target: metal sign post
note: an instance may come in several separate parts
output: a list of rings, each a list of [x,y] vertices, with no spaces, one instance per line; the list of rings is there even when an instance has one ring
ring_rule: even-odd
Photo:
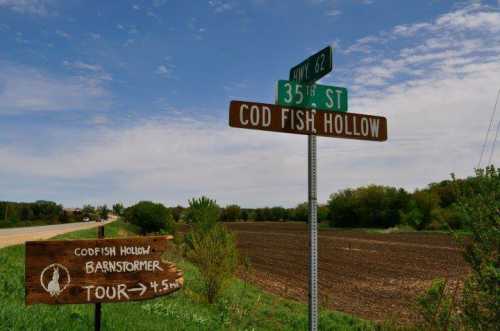
[[[95,304],[94,318],[95,326],[95,331],[100,331],[101,329],[101,303],[99,302]],[[104,226],[102,225],[101,224],[98,228],[98,239],[103,239],[104,237]]]
[[[309,243],[309,251],[310,255],[309,260],[309,330],[317,331],[318,327],[318,239],[317,234],[318,230],[317,217],[317,162],[316,135],[308,135],[308,201],[309,209],[308,213]]]
[[[347,113],[348,104],[346,88],[314,84],[319,79],[332,71],[333,65],[332,55],[333,49],[328,46],[292,68],[289,75],[289,81],[278,81],[276,97],[276,104],[268,104],[234,100],[230,102],[229,113],[229,126],[239,128],[298,134],[308,135],[308,220],[309,242],[309,292],[308,296],[309,310],[309,330],[318,331],[318,231],[317,208],[317,151],[316,136],[373,141],[387,141],[387,121],[385,117],[362,114]]]

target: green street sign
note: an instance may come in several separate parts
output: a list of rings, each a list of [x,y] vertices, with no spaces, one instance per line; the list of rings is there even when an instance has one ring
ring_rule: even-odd
[[[328,46],[317,53],[311,56],[299,64],[293,67],[290,71],[289,81],[291,80],[302,83],[312,83],[318,80],[327,74],[332,71],[332,55],[333,51],[331,46]]]
[[[313,108],[320,110],[343,112],[347,112],[348,108],[348,93],[346,88],[332,86],[313,84],[303,84],[292,81],[279,80],[277,86],[277,94],[276,103],[281,106],[285,106],[307,108]]]

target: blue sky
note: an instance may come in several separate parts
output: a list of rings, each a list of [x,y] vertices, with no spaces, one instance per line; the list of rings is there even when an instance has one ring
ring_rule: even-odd
[[[227,128],[228,102],[233,99],[273,102],[276,80],[287,78],[289,69],[307,56],[328,45],[334,46],[335,70],[320,83],[348,87],[350,111],[387,116],[390,140],[383,144],[319,138],[319,199],[324,202],[336,190],[374,183],[414,189],[448,177],[452,171],[463,177],[471,174],[477,164],[488,121],[500,83],[500,1],[461,1],[304,0],[300,1],[244,0],[179,1],[169,0],[117,1],[35,0],[0,0],[0,200],[29,201],[48,198],[71,206],[122,201],[128,204],[144,199],[184,205],[188,198],[206,193],[224,205],[235,202],[245,206],[294,205],[307,199],[306,138],[283,134],[256,132]],[[498,164],[500,156],[498,149],[492,153],[492,161]]]

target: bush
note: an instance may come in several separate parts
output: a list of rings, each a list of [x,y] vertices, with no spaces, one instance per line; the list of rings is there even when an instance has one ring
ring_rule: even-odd
[[[464,246],[464,258],[470,267],[471,272],[465,282],[461,296],[461,302],[456,302],[456,293],[452,296],[445,293],[445,283],[439,280],[435,281],[425,296],[419,298],[420,312],[423,318],[425,330],[473,330],[492,331],[497,330],[500,323],[500,294],[498,290],[500,283],[499,260],[500,238],[500,170],[491,166],[484,169],[477,169],[475,178],[464,181],[459,181],[452,175],[456,191],[457,203],[456,216],[471,233],[468,237],[461,239]]]
[[[293,211],[293,220],[295,221],[306,222],[307,224],[308,220],[308,205],[307,201],[296,206]]]
[[[442,279],[437,279],[433,281],[431,286],[426,293],[417,299],[421,319],[419,327],[423,330],[457,330],[459,321],[456,318],[456,290],[453,296],[448,293],[447,294],[446,281]]]
[[[155,203],[148,201],[142,201],[126,209],[124,213],[124,217],[125,221],[138,226],[143,234],[155,232],[165,231],[169,233],[174,233],[174,222],[170,210],[160,203]]]
[[[458,186],[459,206],[465,225],[471,232],[471,238],[464,240],[465,251],[464,256],[466,261],[470,266],[472,270],[471,274],[465,283],[463,294],[463,313],[466,324],[475,330],[496,330],[500,323],[500,272],[499,254],[500,244],[500,168],[496,169],[492,166],[483,169],[476,169],[475,185],[467,188]]]
[[[228,221],[232,222],[237,221],[240,219],[241,215],[241,208],[237,205],[230,205],[221,210],[222,211],[220,217],[221,221]]]
[[[191,243],[192,247],[187,251],[187,257],[199,268],[204,284],[204,293],[209,303],[214,303],[218,297],[224,285],[233,275],[237,266],[238,256],[233,235],[221,225],[217,224],[206,232],[196,231],[192,232]]]
[[[122,215],[124,211],[124,207],[122,203],[115,203],[112,207],[113,213],[118,216],[122,216]]]
[[[105,204],[99,207],[98,208],[98,212],[99,218],[103,220],[107,220],[108,219],[108,215],[110,211],[107,206]]]
[[[189,207],[186,213],[186,221],[191,224],[204,228],[208,229],[215,225],[220,215],[220,209],[215,200],[210,199],[204,196],[198,199],[194,198],[189,201]]]

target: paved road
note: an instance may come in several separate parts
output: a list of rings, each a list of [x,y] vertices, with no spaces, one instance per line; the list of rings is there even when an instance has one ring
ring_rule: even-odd
[[[52,225],[41,226],[25,227],[16,228],[0,229],[0,248],[12,245],[19,244],[32,240],[39,240],[51,238],[51,237],[69,232],[96,227],[104,223],[90,222],[81,222],[77,223],[73,223]],[[106,224],[116,220],[116,217],[111,216],[109,220],[105,222]]]

